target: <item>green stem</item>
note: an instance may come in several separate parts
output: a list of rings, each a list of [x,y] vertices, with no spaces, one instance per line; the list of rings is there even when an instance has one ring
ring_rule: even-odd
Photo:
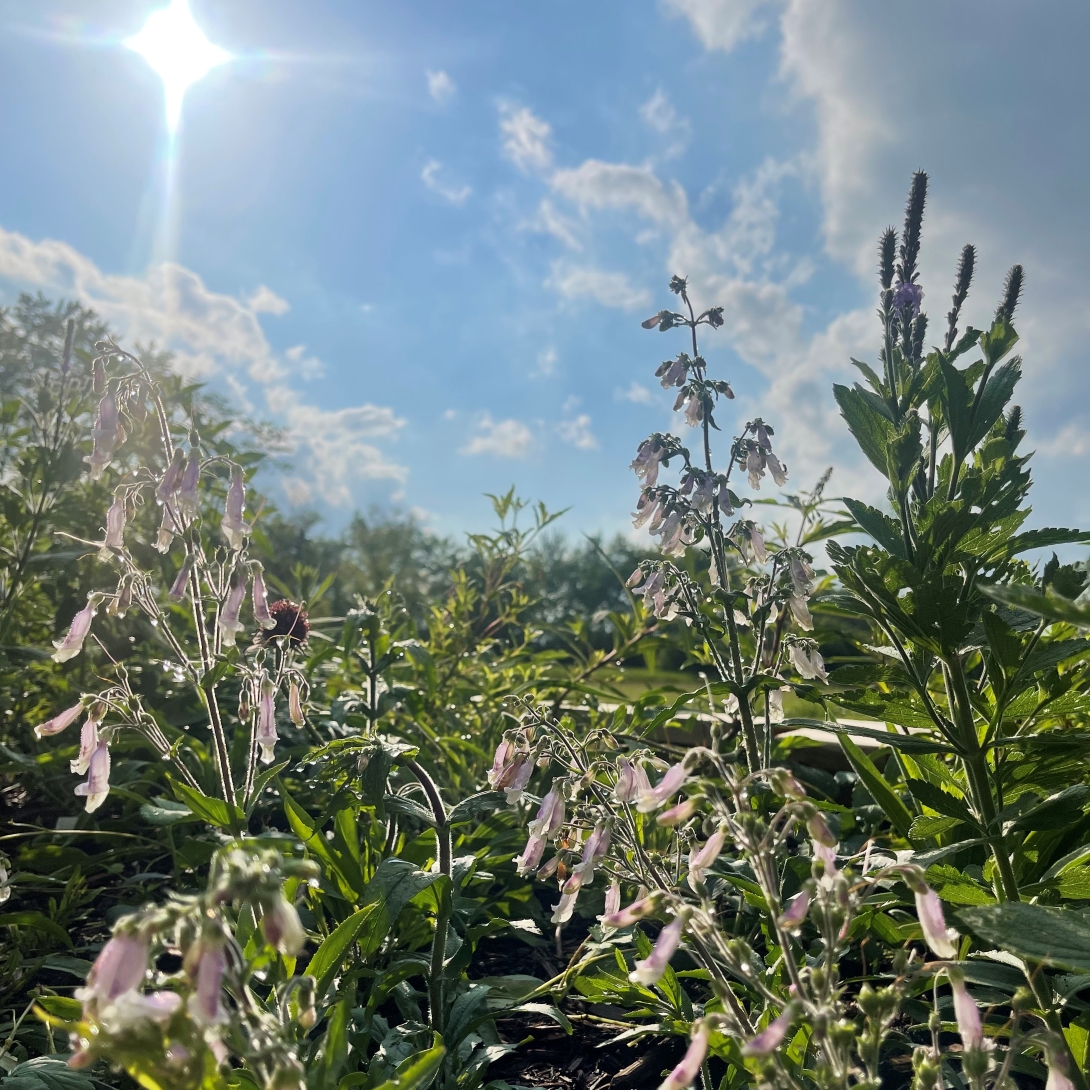
[[[444,998],[444,973],[447,936],[452,910],[452,840],[445,807],[438,788],[426,770],[413,759],[406,763],[420,783],[431,806],[435,823],[435,835],[439,870],[448,880],[439,896],[428,986],[429,994],[429,1023],[436,1032],[443,1033],[445,1019]]]

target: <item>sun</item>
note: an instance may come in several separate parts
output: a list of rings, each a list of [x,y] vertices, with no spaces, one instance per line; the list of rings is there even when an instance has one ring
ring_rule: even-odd
[[[210,42],[193,18],[186,0],[171,0],[170,6],[151,12],[141,31],[126,40],[124,44],[142,56],[163,81],[167,126],[172,133],[176,130],[180,119],[182,104],[187,89],[202,78],[213,68],[232,58],[231,54]]]

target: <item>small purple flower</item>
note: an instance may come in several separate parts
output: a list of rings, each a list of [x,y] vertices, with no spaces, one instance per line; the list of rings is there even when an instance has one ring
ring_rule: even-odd
[[[751,448],[747,454],[746,467],[750,487],[756,490],[760,490],[760,483],[764,474],[766,461],[764,453],[759,448]]]
[[[87,774],[92,756],[98,747],[99,743],[98,727],[101,721],[102,716],[96,707],[93,707],[81,729],[80,749],[77,758],[70,762],[70,770],[73,774],[80,775]]]
[[[791,644],[789,648],[789,657],[794,667],[804,679],[817,679],[824,683],[828,682],[828,677],[822,657],[818,651],[816,645],[805,646],[797,642]]]
[[[181,514],[187,518],[192,518],[199,512],[200,502],[198,487],[200,476],[200,463],[199,452],[195,449],[191,449],[185,468],[179,483],[177,498],[177,506]]]
[[[743,1046],[742,1051],[743,1056],[766,1056],[773,1052],[782,1042],[791,1023],[792,1019],[790,1010],[784,1012],[753,1038]]]
[[[659,1086],[657,1090],[686,1090],[696,1082],[708,1052],[709,1034],[702,1021],[698,1021],[693,1027],[691,1042],[683,1058]]]
[[[516,859],[518,876],[525,877],[539,867],[547,842],[545,838],[537,835],[531,834],[521,855]]]
[[[505,794],[507,803],[513,806],[519,802],[533,772],[534,764],[529,755],[523,755],[516,765],[513,777],[504,786]]]
[[[644,960],[635,962],[634,969],[629,975],[631,981],[647,987],[657,983],[663,976],[672,957],[678,948],[685,924],[684,918],[679,914],[674,920],[663,928],[650,955]]]
[[[982,1023],[977,1003],[968,992],[961,973],[956,971],[948,971],[953,996],[955,1015],[959,1033],[962,1039],[963,1048],[967,1051],[980,1049],[984,1042]]]
[[[169,505],[163,507],[163,514],[155,545],[156,550],[165,554],[169,549],[175,535],[180,532]]]
[[[185,455],[181,448],[175,448],[171,462],[168,466],[156,490],[156,502],[160,505],[165,505],[177,489],[179,477],[182,471],[185,461]]]
[[[698,394],[694,394],[689,399],[685,409],[685,416],[686,422],[689,426],[696,427],[703,421],[705,410],[702,396]]]
[[[588,886],[592,884],[594,868],[603,860],[608,852],[611,839],[611,834],[608,826],[598,825],[593,831],[584,845],[581,862],[574,867],[569,882],[575,879],[578,884],[575,888],[584,885]]]
[[[267,591],[263,575],[263,567],[260,562],[254,560],[251,564],[253,587],[253,609],[255,620],[262,629],[271,629],[275,627],[277,622],[270,612],[267,595]]]
[[[781,487],[786,483],[788,478],[786,469],[779,460],[775,454],[768,452],[765,457],[767,467],[771,474],[777,486]]]
[[[651,791],[651,786],[646,772],[641,762],[632,762],[625,758],[619,758],[617,762],[618,770],[616,783],[613,790],[615,800],[622,803],[631,803],[643,793]]]
[[[86,987],[76,992],[76,997],[85,1003],[90,1001],[107,1003],[112,1002],[125,992],[138,988],[142,984],[147,970],[148,943],[137,935],[121,933],[110,939],[101,950],[89,972]]]
[[[233,644],[238,634],[245,627],[238,618],[245,598],[246,590],[246,575],[244,569],[240,568],[235,573],[234,580],[225,602],[221,608],[218,621],[218,626],[223,640]]]
[[[613,879],[608,888],[605,897],[604,910],[603,914],[597,918],[604,924],[605,920],[614,916],[620,909],[621,888],[618,879]]]
[[[86,782],[78,784],[74,790],[75,795],[86,797],[85,811],[89,813],[98,809],[108,796],[110,789],[109,779],[111,760],[107,742],[99,741],[88,762],[88,778]]]
[[[99,403],[98,413],[92,433],[93,439],[93,453],[83,459],[90,465],[92,479],[97,480],[101,478],[104,470],[112,459],[114,450],[125,435],[119,421],[116,401],[112,393],[106,393]]]
[[[654,788],[648,791],[641,792],[637,804],[637,810],[642,813],[650,813],[660,808],[668,800],[678,793],[688,781],[689,777],[683,762],[679,762],[668,769],[659,784]]]
[[[126,506],[122,495],[116,494],[106,516],[106,533],[104,543],[104,550],[115,548],[119,549],[123,548],[123,534],[127,519]]]
[[[837,847],[837,842],[822,814],[819,810],[814,809],[806,821],[807,831],[814,841],[828,848],[833,848]]]
[[[556,786],[552,786],[542,801],[536,817],[529,825],[529,831],[532,836],[548,840],[554,839],[561,829],[565,820],[565,808],[562,796]]]
[[[267,675],[261,681],[255,742],[261,750],[260,760],[265,764],[271,764],[275,757],[274,748],[278,738],[275,721],[275,701],[276,687]]]
[[[938,957],[946,959],[956,958],[957,952],[954,940],[958,937],[956,932],[947,928],[940,898],[932,889],[924,885],[922,889],[915,890],[915,898],[918,916],[926,943]]]
[[[639,585],[644,580],[644,573],[642,569],[637,567],[633,572],[626,582],[625,586],[630,589]]]
[[[655,894],[645,897],[620,910],[615,910],[604,915],[602,919],[603,926],[615,928],[624,928],[632,925],[639,920],[653,913],[656,909],[659,899]]]
[[[178,572],[168,592],[168,598],[174,602],[181,602],[185,598],[190,575],[194,561],[194,557],[191,553],[186,555]]]
[[[1045,1085],[1045,1090],[1075,1090],[1074,1084],[1065,1071],[1066,1065],[1066,1058],[1061,1054],[1048,1056],[1048,1073]]]
[[[76,614],[66,635],[59,641],[53,641],[53,645],[56,649],[52,656],[53,660],[57,662],[65,662],[78,655],[81,651],[85,640],[90,631],[92,620],[96,612],[96,599],[94,595],[89,595],[86,606]]]
[[[791,614],[797,624],[805,631],[811,631],[813,627],[813,621],[808,607],[806,598],[798,595],[790,595],[787,603]]]
[[[671,808],[662,812],[657,816],[656,823],[661,826],[670,827],[681,824],[689,819],[696,810],[696,800],[690,798],[683,801]]]
[[[302,951],[306,942],[306,935],[294,905],[282,895],[277,895],[272,904],[263,911],[262,928],[266,942],[287,957],[295,957]]]
[[[642,480],[647,487],[652,487],[656,484],[661,460],[665,457],[666,451],[658,441],[653,439],[645,439],[638,448],[636,457],[630,464],[630,468],[634,470],[638,478]]]
[[[221,996],[222,979],[226,966],[226,961],[222,945],[214,943],[202,946],[196,968],[196,989],[190,996],[187,1003],[187,1008],[194,1021],[203,1028],[209,1028],[227,1021],[227,1015],[223,1008]]]
[[[725,843],[726,835],[724,830],[718,829],[700,849],[692,849],[689,854],[687,879],[690,887],[697,891],[699,886],[704,883],[704,871],[716,861],[721,853]]]
[[[83,704],[80,702],[34,728],[35,737],[39,739],[43,737],[60,733],[77,720],[83,711]]]
[[[810,903],[810,893],[804,889],[794,896],[788,904],[779,919],[780,925],[790,932],[799,928],[807,916]]]
[[[894,310],[903,317],[917,318],[920,313],[924,292],[918,283],[905,282],[898,285],[894,292],[892,304]]]
[[[579,891],[578,888],[570,892],[562,893],[559,901],[554,908],[551,918],[551,922],[558,925],[568,922],[573,914]]]
[[[242,548],[244,537],[251,532],[251,525],[243,520],[245,505],[245,486],[241,467],[233,465],[230,485],[227,496],[224,516],[221,522],[221,531],[231,548],[237,550]]]

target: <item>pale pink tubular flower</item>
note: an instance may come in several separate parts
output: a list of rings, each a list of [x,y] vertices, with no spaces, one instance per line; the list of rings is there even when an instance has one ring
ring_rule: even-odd
[[[306,942],[306,934],[303,928],[296,907],[282,895],[278,895],[270,907],[264,910],[262,921],[262,930],[267,943],[286,956],[295,957],[302,951]]]
[[[199,512],[200,500],[198,490],[198,486],[200,478],[200,466],[199,451],[191,448],[186,466],[180,479],[176,502],[180,513],[187,518],[192,518]]]
[[[794,896],[788,903],[784,911],[779,918],[779,925],[790,931],[799,928],[806,918],[810,903],[810,893],[804,889]]]
[[[836,848],[837,840],[833,835],[821,812],[815,809],[806,822],[808,832],[813,840],[829,848]]]
[[[708,1052],[709,1034],[702,1020],[693,1025],[691,1042],[683,1058],[659,1086],[657,1090],[686,1090],[696,1082]]]
[[[93,453],[83,459],[90,465],[92,479],[97,480],[101,478],[104,470],[110,463],[115,449],[124,434],[119,421],[116,400],[108,391],[99,404],[98,413],[92,433],[93,439]]]
[[[837,875],[836,860],[836,850],[835,846],[830,847],[815,840],[812,845],[814,859],[822,861],[824,869],[822,881],[827,884]]]
[[[539,869],[536,876],[538,880],[544,881],[553,876],[557,871],[560,861],[560,856],[554,856]]]
[[[940,897],[933,890],[925,885],[922,890],[915,890],[915,898],[918,917],[926,943],[939,958],[952,959],[957,956],[955,941],[958,933],[947,928]]]
[[[743,1056],[767,1056],[781,1044],[791,1023],[791,1014],[788,1009],[784,1012],[753,1038],[743,1046],[742,1051]]]
[[[305,724],[305,718],[302,708],[300,684],[293,678],[289,685],[289,696],[288,703],[289,717],[294,726],[301,727]]]
[[[177,489],[179,477],[182,471],[185,460],[185,455],[181,448],[175,448],[171,461],[164,474],[156,490],[156,502],[160,505],[165,505]]]
[[[604,915],[602,919],[603,925],[614,928],[622,928],[630,926],[654,912],[658,901],[654,895],[650,895],[634,902],[623,909],[613,911]]]
[[[183,560],[182,564],[168,592],[168,599],[174,602],[181,602],[186,596],[188,582],[194,561],[193,554],[187,554]]]
[[[805,631],[811,631],[813,627],[813,621],[807,603],[806,598],[798,595],[791,595],[788,599],[788,605],[791,613],[797,624]]]
[[[99,744],[98,727],[102,717],[95,714],[93,708],[81,729],[81,737],[79,754],[76,759],[70,762],[70,771],[77,775],[85,775],[88,771],[91,759]]]
[[[135,990],[124,991],[106,1010],[98,1013],[99,1020],[108,1033],[119,1033],[146,1021],[151,1021],[162,1025],[168,1022],[181,1006],[181,996],[172,991],[164,990],[143,994]]]
[[[255,619],[261,628],[266,629],[275,628],[276,620],[272,617],[269,607],[266,587],[263,574],[263,565],[257,561],[251,561],[251,567],[252,575],[253,611]]]
[[[227,1021],[227,1015],[222,1006],[221,995],[222,978],[226,967],[226,960],[222,946],[218,944],[208,944],[201,949],[196,971],[196,989],[190,996],[187,1003],[187,1008],[194,1021],[202,1027],[208,1028]]]
[[[642,793],[652,791],[646,772],[641,763],[632,761],[622,757],[617,760],[617,779],[613,789],[613,796],[616,801],[622,803],[631,803]]]
[[[275,757],[274,748],[278,738],[275,722],[275,699],[276,687],[266,675],[261,682],[255,743],[261,748],[260,760],[265,764],[271,764]]]
[[[746,467],[750,486],[756,490],[760,490],[760,481],[764,474],[765,458],[761,451],[754,449],[750,449],[747,456]]]
[[[749,532],[749,544],[756,562],[763,565],[767,562],[767,553],[762,532],[756,525],[750,527]]]
[[[80,717],[84,705],[80,702],[34,728],[34,736],[39,739],[45,736],[55,735],[63,731]]]
[[[239,569],[235,574],[234,580],[225,602],[220,611],[218,625],[222,639],[233,644],[238,633],[246,627],[240,622],[239,617],[246,592],[246,577],[244,569]]]
[[[578,876],[578,885],[591,885],[593,881],[593,875],[594,869],[608,853],[611,837],[609,827],[600,825],[593,830],[584,845],[581,862],[573,867],[572,875],[570,881]]]
[[[53,660],[57,662],[65,662],[78,655],[81,651],[85,640],[90,631],[92,620],[96,612],[96,602],[93,596],[89,594],[86,606],[75,615],[67,632],[61,641],[53,641],[53,645],[56,649],[52,656]]]
[[[516,859],[518,876],[525,877],[539,867],[547,842],[545,838],[537,835],[531,834],[521,855]]]
[[[137,935],[123,933],[114,936],[105,944],[92,966],[87,978],[86,987],[77,991],[76,997],[83,1002],[94,1001],[109,1003],[125,992],[138,988],[143,981],[147,970],[148,943]]]
[[[554,908],[551,918],[551,922],[559,925],[567,922],[571,917],[573,913],[579,890],[577,887],[574,891],[562,893],[559,901]]]
[[[529,824],[529,831],[532,836],[548,840],[554,839],[561,829],[565,820],[565,807],[561,792],[553,785],[542,800],[536,818]]]
[[[122,495],[116,494],[106,516],[106,533],[104,541],[104,549],[123,548],[123,534],[127,519],[126,506]]]
[[[1049,1055],[1048,1060],[1048,1073],[1045,1085],[1045,1090],[1075,1090],[1074,1084],[1062,1068],[1061,1063],[1066,1068],[1066,1059],[1061,1056]]]
[[[649,813],[658,809],[668,800],[678,793],[683,786],[688,782],[689,777],[682,761],[669,768],[660,782],[656,787],[648,791],[641,792],[637,802],[637,810],[642,813]]]
[[[169,505],[164,506],[160,527],[155,543],[156,550],[164,554],[169,550],[175,535],[180,532]]]
[[[704,871],[716,861],[721,853],[726,840],[725,830],[719,829],[709,837],[708,841],[700,848],[690,850],[688,864],[688,874],[687,879],[690,887],[697,891],[699,886],[703,884],[704,878]]]
[[[697,805],[696,800],[690,798],[683,801],[668,810],[662,812],[657,816],[656,823],[661,826],[671,827],[687,821],[694,813]]]
[[[782,465],[777,457],[769,451],[766,455],[766,464],[777,486],[781,487],[786,483],[787,479],[786,467]]]
[[[637,567],[630,576],[626,582],[625,586],[630,589],[639,585],[642,581],[644,577],[644,573],[642,569]]]
[[[979,1009],[976,1002],[968,992],[961,974],[951,970],[949,977],[953,995],[955,1017],[964,1048],[968,1051],[981,1048],[984,1042],[983,1031]]]
[[[521,757],[511,781],[504,787],[507,803],[514,806],[520,800],[533,772],[534,762],[526,755]]]
[[[492,768],[488,774],[487,779],[490,786],[498,790],[507,787],[517,774],[524,756],[512,741],[504,738],[496,749]]]
[[[795,594],[801,596],[808,596],[813,589],[812,582],[814,573],[806,558],[797,552],[792,552],[790,559],[790,573]]]
[[[599,916],[599,921],[604,923],[605,919],[611,917],[618,912],[620,907],[621,889],[618,879],[613,879],[608,888],[605,897],[604,910],[603,915]]]
[[[88,765],[88,780],[77,785],[73,792],[78,796],[86,796],[86,800],[85,811],[89,813],[98,809],[106,799],[110,791],[109,776],[111,764],[109,749],[105,741],[100,741],[91,756]]]
[[[657,440],[647,439],[642,442],[638,448],[636,457],[629,467],[635,471],[638,478],[642,479],[646,486],[654,486],[657,481],[660,461],[665,456],[665,450]]]
[[[236,550],[241,549],[244,537],[251,532],[251,525],[242,519],[245,508],[245,486],[241,467],[233,465],[230,484],[227,496],[224,516],[221,522],[221,530],[230,547]]]
[[[702,421],[704,416],[704,408],[703,399],[698,395],[693,395],[689,399],[685,409],[685,417],[687,424],[694,427],[698,426]]]
[[[823,659],[816,647],[805,648],[801,643],[791,643],[789,650],[789,657],[795,668],[802,677],[808,679],[817,679],[824,683],[828,681]]]
[[[635,962],[634,969],[629,975],[632,982],[647,986],[657,983],[663,975],[679,945],[685,923],[684,918],[678,914],[674,920],[663,928],[650,955],[644,960]]]

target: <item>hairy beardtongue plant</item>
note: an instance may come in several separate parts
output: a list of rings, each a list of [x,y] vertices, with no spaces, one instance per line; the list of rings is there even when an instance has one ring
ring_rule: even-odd
[[[291,601],[268,602],[262,565],[247,554],[250,534],[243,465],[205,451],[195,428],[170,420],[159,386],[142,362],[110,341],[98,343],[92,382],[98,405],[88,463],[92,479],[102,479],[115,461],[120,462],[100,541],[73,538],[116,572],[112,588],[91,593],[63,636],[54,642],[53,660],[64,663],[80,655],[94,634],[95,616],[140,610],[165,652],[160,664],[178,686],[188,685],[205,717],[210,745],[202,745],[145,704],[123,662],[112,661],[108,683],[34,728],[38,739],[59,735],[82,721],[79,750],[70,770],[85,779],[74,788],[90,813],[102,806],[110,793],[111,749],[122,730],[138,733],[172,766],[171,787],[190,812],[220,830],[226,843],[212,859],[207,892],[195,897],[175,895],[166,905],[149,907],[119,921],[90,971],[78,1019],[64,1005],[39,1008],[41,1018],[71,1031],[74,1068],[105,1058],[151,1088],[220,1085],[219,1070],[242,1063],[263,1087],[295,1088],[303,1082],[296,1044],[314,1023],[314,978],[288,976],[259,1000],[250,987],[279,953],[291,966],[307,939],[294,906],[283,892],[317,876],[315,865],[241,839],[264,787],[285,764],[275,765],[278,700],[295,730],[304,727],[305,680],[296,658],[310,631],[306,611]],[[153,455],[123,450],[130,421],[143,422],[150,411],[157,418],[159,448]],[[138,508],[149,503],[160,509],[155,540],[143,542],[131,523]],[[248,598],[256,634],[244,653],[237,648]],[[158,967],[161,952],[181,959],[176,973]],[[237,717],[224,713],[224,693],[228,689],[237,701]]]
[[[623,715],[583,733],[524,698],[498,750],[488,781],[512,802],[537,802],[517,873],[559,883],[552,917],[559,934],[591,887],[605,887],[604,908],[566,978],[589,1000],[630,1008],[657,1021],[627,1028],[620,1039],[667,1033],[688,1037],[687,1052],[659,1090],[692,1086],[875,1087],[885,1081],[926,1090],[1011,1086],[1014,1070],[1045,1077],[1050,1090],[1086,1085],[1064,1037],[1063,991],[1048,980],[1047,960],[1009,959],[1007,966],[968,955],[1010,944],[983,907],[958,913],[965,935],[947,926],[941,899],[929,881],[932,861],[966,851],[989,882],[962,905],[1020,898],[1018,869],[1004,831],[1037,795],[1010,811],[1017,795],[999,749],[1078,679],[1055,676],[1055,664],[1085,649],[1085,640],[1039,662],[1054,673],[1042,698],[1031,657],[1046,624],[998,610],[984,586],[1032,579],[1020,551],[1088,536],[1070,531],[1017,532],[1029,477],[1014,449],[1022,436],[1018,409],[1003,415],[1021,365],[1001,362],[1016,340],[1011,323],[1021,284],[1021,268],[1013,269],[990,330],[956,329],[972,273],[974,250],[963,252],[943,347],[923,354],[927,328],[916,266],[927,176],[915,175],[899,249],[892,229],[881,238],[882,373],[856,362],[872,388],[835,389],[845,417],[868,457],[889,480],[893,517],[849,499],[850,522],[821,522],[822,481],[811,495],[790,500],[801,515],[798,536],[771,541],[732,486],[732,471],[744,472],[754,492],[768,473],[780,485],[787,479],[764,420],[749,420],[731,442],[726,466],[715,469],[712,432],[729,384],[709,376],[696,333],[723,325],[721,307],[695,313],[683,278],[669,283],[684,309],[660,311],[643,327],[685,331],[692,345],[656,372],[699,439],[696,456],[675,435],[656,433],[641,443],[632,466],[643,483],[634,521],[659,537],[664,559],[641,563],[629,581],[657,617],[690,625],[717,680],[679,699],[650,724],[659,727],[685,704],[706,695],[713,715],[709,742],[678,753],[623,732]],[[911,791],[908,803],[836,720],[784,720],[836,730],[861,783],[890,822],[860,836],[850,809],[812,799],[789,769],[772,766],[773,737],[785,688],[826,706],[845,706],[891,724],[889,730],[857,728],[895,746],[891,765]],[[848,686],[830,684],[807,605],[815,584],[809,541],[863,530],[877,546],[827,546],[844,589],[822,597],[872,622],[878,634],[874,666],[845,668]],[[1001,975],[1006,991],[984,1017],[966,982],[994,985]],[[937,826],[921,807],[947,795],[959,818]],[[910,691],[915,715],[904,729],[890,709]],[[977,346],[985,358],[960,371],[953,361]],[[543,798],[527,795],[536,770],[546,770]],[[676,484],[659,480],[672,461],[680,466]],[[1026,859],[1021,880],[1032,879],[1035,860]],[[651,922],[660,929],[653,944],[643,930]]]

